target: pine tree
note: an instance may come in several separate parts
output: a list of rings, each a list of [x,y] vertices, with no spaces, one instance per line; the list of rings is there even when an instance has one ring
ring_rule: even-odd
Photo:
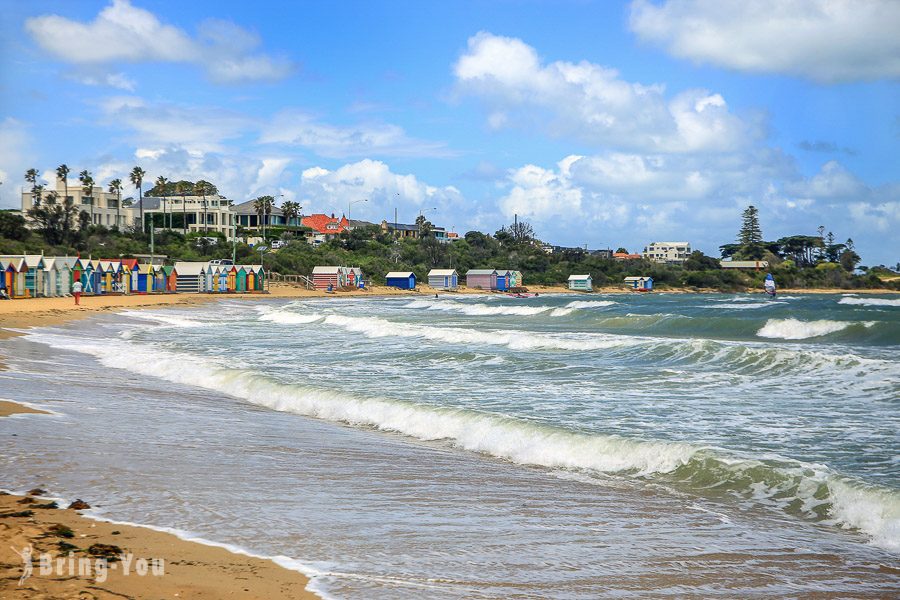
[[[738,253],[741,258],[749,260],[758,260],[762,258],[764,253],[763,239],[758,217],[758,211],[753,205],[749,205],[742,214],[742,225],[738,237],[738,242],[740,249]]]

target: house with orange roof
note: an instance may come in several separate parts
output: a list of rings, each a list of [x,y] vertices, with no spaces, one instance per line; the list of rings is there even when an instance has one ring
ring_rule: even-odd
[[[335,217],[334,212],[330,216],[320,213],[302,217],[300,225],[310,228],[313,233],[312,243],[320,243],[333,238],[348,229],[350,222],[343,214],[340,218]]]

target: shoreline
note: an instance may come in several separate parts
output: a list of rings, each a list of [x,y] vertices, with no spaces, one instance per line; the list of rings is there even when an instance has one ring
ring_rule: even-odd
[[[222,300],[243,301],[249,302],[264,299],[341,298],[367,298],[405,296],[425,298],[436,295],[448,297],[474,295],[505,295],[504,293],[464,288],[454,291],[439,290],[423,285],[414,290],[403,290],[381,286],[374,286],[367,290],[337,291],[332,293],[281,283],[272,283],[269,293],[232,295],[198,294],[97,296],[82,297],[82,306],[75,306],[73,299],[64,297],[21,299],[0,302],[0,340],[20,335],[12,329],[59,325],[106,312],[114,312],[124,309],[158,308],[168,306],[193,306]],[[638,293],[619,286],[598,287],[591,292],[574,291],[562,286],[535,286],[528,287],[529,293],[552,294],[569,294],[576,296],[609,295],[624,295]],[[900,291],[870,289],[848,290],[833,288],[806,289],[784,288],[778,294],[799,294],[822,295],[835,294],[882,295],[898,295]],[[668,289],[660,288],[650,294],[766,294],[762,289],[745,292],[724,292],[712,289],[689,290],[681,288]]]
[[[246,600],[265,600],[275,597],[289,597],[310,600],[321,598],[307,588],[310,582],[308,577],[269,558],[263,558],[215,544],[185,539],[175,534],[145,526],[118,523],[83,514],[74,508],[44,508],[55,499],[43,494],[19,495],[0,492],[0,565],[0,595],[21,598],[104,598],[121,597],[147,599],[167,598],[238,598]],[[20,552],[31,545],[32,574],[19,585],[25,567]],[[44,552],[51,557],[52,573],[41,572],[39,557]],[[141,573],[140,561],[163,567]],[[107,556],[111,558],[100,567],[96,561]],[[121,554],[125,555],[121,560],[113,560]]]

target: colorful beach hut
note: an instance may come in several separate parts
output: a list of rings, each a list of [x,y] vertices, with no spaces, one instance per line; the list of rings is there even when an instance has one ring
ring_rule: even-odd
[[[233,291],[241,293],[246,292],[248,289],[247,285],[248,277],[247,278],[248,273],[246,267],[243,265],[237,265],[235,269],[235,286]]]
[[[60,257],[44,257],[43,284],[44,295],[50,297],[56,297],[68,294],[70,290],[71,280],[71,273],[68,265],[64,258]]]
[[[27,268],[24,258],[20,257],[3,257],[5,267],[4,271],[5,287],[8,293],[11,298],[20,298],[26,295],[25,279]]]
[[[229,291],[228,283],[231,266],[227,265],[223,265],[216,269],[217,275],[217,287],[216,291],[220,293],[224,293]]]
[[[341,286],[341,267],[337,266],[318,266],[313,268],[311,280],[316,289],[328,289],[329,285],[335,289]]]
[[[497,271],[496,290],[501,291],[507,291],[511,285],[509,283],[510,279],[511,271],[503,269]]]
[[[456,270],[452,269],[432,269],[428,274],[428,285],[434,289],[449,290],[458,290],[458,274]]]
[[[251,287],[248,282],[248,289],[251,289],[255,291],[265,291],[265,283],[266,279],[265,272],[263,265],[248,265],[254,274],[254,285]]]
[[[175,268],[177,280],[177,293],[201,293],[207,291],[206,286],[206,273],[208,266],[208,262],[194,262],[180,261],[175,264]]]
[[[492,290],[497,290],[497,271],[494,269],[471,269],[466,274],[466,286],[473,289]]]
[[[415,289],[416,283],[416,275],[412,272],[389,272],[385,277],[386,284],[388,287],[392,287],[400,289],[406,289],[410,290]]]
[[[177,292],[177,271],[175,267],[166,265],[161,267],[165,278],[165,284],[164,291],[168,293],[173,293]]]
[[[653,285],[653,281],[652,277],[646,276],[629,276],[624,279],[626,286],[636,291],[647,292],[652,290]]]
[[[517,270],[513,270],[515,271],[510,271],[510,276],[509,287],[512,288],[520,287],[524,286],[524,278],[522,272]]]
[[[569,276],[568,281],[568,287],[570,290],[581,291],[585,291],[589,292],[592,291],[592,278],[590,274],[582,275],[576,275],[574,274]]]

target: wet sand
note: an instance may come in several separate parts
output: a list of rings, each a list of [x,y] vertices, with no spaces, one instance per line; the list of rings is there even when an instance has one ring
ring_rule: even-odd
[[[74,509],[39,508],[50,499],[30,496],[0,495],[0,597],[22,599],[103,599],[124,598],[147,599],[172,598],[186,599],[231,598],[250,600],[280,598],[314,599],[318,597],[305,589],[308,579],[301,573],[284,568],[271,561],[233,553],[221,548],[182,540],[173,535],[145,528],[97,521],[82,516]],[[105,576],[95,566],[101,547],[94,544],[113,546],[106,551],[125,554],[125,558],[116,562],[109,561]],[[138,562],[142,560],[162,559],[162,569],[139,575]],[[25,567],[20,552],[31,545],[32,571],[30,578],[20,582]],[[52,573],[41,573],[39,557],[43,552],[52,556]],[[90,558],[90,574],[79,574],[79,567],[88,563]],[[70,552],[74,560],[74,569],[68,569]],[[65,559],[61,565],[56,564],[57,557]]]

